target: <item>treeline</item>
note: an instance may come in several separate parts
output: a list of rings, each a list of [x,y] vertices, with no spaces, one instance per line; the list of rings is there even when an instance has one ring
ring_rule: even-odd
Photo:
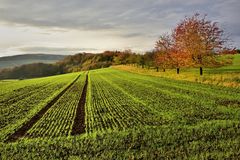
[[[38,77],[50,76],[53,75],[60,74],[64,73],[61,67],[61,66],[54,64],[35,63],[34,63],[32,64],[28,64],[19,66],[12,68],[8,68],[0,70],[0,79],[22,79]]]
[[[52,64],[36,63],[23,65],[16,67],[12,68],[8,68],[0,70],[0,79],[21,79],[37,77],[41,77],[67,73],[93,69],[102,68],[108,67],[115,64],[125,64],[132,63],[131,58],[135,59],[135,57],[142,57],[143,55],[133,53],[129,50],[125,50],[127,51],[106,51],[102,53],[97,54],[87,53],[81,53],[74,55],[70,56],[66,56],[63,60],[61,60],[56,63]]]
[[[175,66],[170,63],[167,65],[162,66],[158,61],[159,56],[162,54],[155,50],[148,52],[144,54],[139,54],[135,53],[130,50],[126,50],[124,51],[106,51],[102,53],[97,54],[85,53],[81,53],[71,56],[67,56],[62,60],[54,64],[35,63],[31,64],[24,65],[12,68],[4,69],[0,70],[0,79],[22,79],[48,76],[73,72],[102,68],[108,67],[112,65],[133,65],[137,67],[145,68],[149,69],[154,68],[158,71],[162,70],[175,68]],[[214,67],[223,65],[230,62],[217,61],[214,63]],[[238,53],[240,53],[239,51],[238,49]]]

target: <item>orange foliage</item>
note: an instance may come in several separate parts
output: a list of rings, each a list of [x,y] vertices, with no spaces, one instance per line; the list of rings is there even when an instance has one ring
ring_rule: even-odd
[[[191,17],[187,17],[177,25],[173,32],[173,37],[176,50],[180,53],[185,53],[185,54],[190,56],[192,60],[192,61],[195,65],[200,66],[210,63],[212,61],[209,61],[209,56],[214,56],[214,52],[215,53],[219,51],[223,48],[223,44],[228,40],[223,38],[223,30],[222,30],[218,27],[216,22],[213,22],[206,20],[206,15],[202,17],[201,18],[199,14],[195,14],[195,15]]]

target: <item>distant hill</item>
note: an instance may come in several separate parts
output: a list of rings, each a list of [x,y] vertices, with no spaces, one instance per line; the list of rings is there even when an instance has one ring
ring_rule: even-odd
[[[20,55],[10,56],[4,57],[0,57],[0,69],[5,68],[10,68],[22,65],[36,63],[54,63],[60,60],[62,60],[66,57],[64,55],[60,55],[46,54],[24,54]]]
[[[56,56],[54,54],[52,59],[50,57],[52,56],[47,56],[46,60],[42,56],[46,56],[44,55],[40,55],[41,59],[45,60],[44,61],[45,62],[37,62],[29,64],[25,64],[18,66],[10,68],[0,68],[0,80],[5,79],[23,79],[37,77],[41,77],[60,74],[72,72],[76,72],[84,70],[88,70],[107,67],[111,66],[113,64],[118,64],[124,59],[126,59],[124,55],[129,55],[129,54],[118,52],[120,51],[106,51],[103,53],[96,54],[86,53],[80,53],[73,55],[65,56],[63,59],[55,61],[56,63],[47,64],[46,62],[50,60],[53,62],[52,60],[55,60]],[[5,57],[0,59],[4,59],[3,63],[4,62],[8,61],[9,59]],[[26,58],[25,59],[26,61],[28,59],[33,60],[29,56],[28,54]],[[19,60],[17,59],[19,58],[15,59],[11,59],[12,62]],[[34,57],[37,55],[33,55]],[[23,59],[22,57],[19,59]],[[38,60],[40,59],[39,57]]]

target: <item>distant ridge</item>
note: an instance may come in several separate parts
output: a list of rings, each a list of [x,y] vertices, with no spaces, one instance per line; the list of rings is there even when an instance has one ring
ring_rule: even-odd
[[[28,54],[16,55],[12,56],[0,57],[0,68],[10,68],[26,64],[37,63],[54,63],[60,60],[62,60],[67,56],[65,55],[60,55],[48,54],[44,54],[40,53],[42,54]]]

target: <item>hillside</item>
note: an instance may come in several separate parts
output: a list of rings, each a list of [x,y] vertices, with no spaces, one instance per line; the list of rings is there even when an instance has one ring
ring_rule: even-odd
[[[27,64],[36,63],[54,63],[60,60],[64,59],[65,56],[63,55],[44,54],[43,54],[25,54],[21,55],[9,56],[4,57],[0,57],[0,69],[3,68],[15,67],[18,66]]]
[[[0,152],[3,159],[39,159],[163,159],[167,157],[171,159],[213,159],[237,159],[240,155],[240,131],[239,88],[230,88],[192,82],[182,81],[133,73],[109,68],[55,76],[17,81],[1,81],[6,85],[0,85],[0,129]]]
[[[52,59],[56,56],[55,55],[49,56],[39,55],[39,57],[41,57],[44,62],[40,62],[22,65],[11,68],[4,69],[0,70],[0,79],[21,79],[47,76],[60,74],[85,70],[95,69],[99,68],[108,67],[114,63],[113,59],[117,59],[116,57],[123,53],[113,51],[115,52],[106,52],[98,54],[84,53],[79,53],[74,55],[64,56],[66,57],[60,56],[57,58],[61,59],[56,61]],[[9,62],[9,58],[2,58],[5,62]],[[27,56],[25,61],[30,60],[31,60],[31,56],[29,57]],[[46,62],[50,62],[48,61],[54,62],[56,63],[47,64]],[[17,59],[17,57],[13,57],[13,59]],[[35,56],[34,54],[33,57]],[[22,59],[23,61],[23,56]]]
[[[151,76],[168,78],[177,80],[181,80],[195,82],[208,84],[212,84],[221,86],[234,87],[240,87],[240,54],[235,54],[237,55],[225,55],[220,58],[225,61],[231,59],[230,63],[220,67],[206,68],[204,68],[204,73],[200,77],[199,73],[199,69],[197,68],[180,68],[180,73],[178,74],[176,73],[176,69],[166,69],[163,73],[162,69],[157,72],[156,68],[146,68],[138,67],[134,65],[118,65],[111,67],[113,68],[130,72],[135,73],[146,75],[151,75]]]

